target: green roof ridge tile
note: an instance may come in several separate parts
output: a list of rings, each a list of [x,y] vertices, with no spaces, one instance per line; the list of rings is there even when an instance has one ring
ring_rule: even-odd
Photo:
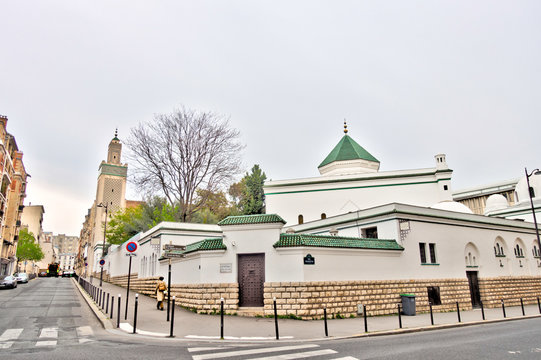
[[[317,168],[320,168],[333,162],[338,161],[361,159],[375,162],[379,163],[379,161],[372,155],[356,142],[348,135],[346,134],[323,161]]]
[[[395,241],[397,240],[387,239],[357,238],[353,237],[344,237],[329,235],[299,234],[292,234],[282,233],[280,236],[280,240],[273,245],[273,247],[297,247],[301,246],[316,247],[349,248],[370,249],[393,250],[404,250],[404,248]]]
[[[249,215],[231,216],[227,217],[219,222],[218,221],[218,225],[222,226],[227,225],[238,225],[253,224],[276,223],[281,223],[286,224],[285,220],[276,214],[256,214],[254,215]]]

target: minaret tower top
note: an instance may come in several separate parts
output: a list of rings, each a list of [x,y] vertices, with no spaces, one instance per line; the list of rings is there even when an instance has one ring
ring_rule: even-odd
[[[120,165],[121,163],[121,157],[122,145],[119,139],[118,138],[118,129],[116,129],[114,138],[111,141],[109,145],[108,150],[107,163],[110,164]]]

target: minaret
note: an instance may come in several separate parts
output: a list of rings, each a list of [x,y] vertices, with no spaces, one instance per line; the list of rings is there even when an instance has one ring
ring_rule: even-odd
[[[121,163],[121,155],[122,145],[118,137],[118,130],[116,130],[114,137],[110,142],[108,146],[107,161],[102,161],[99,167],[99,171],[97,184],[96,197],[93,207],[94,221],[92,239],[92,251],[90,251],[92,258],[87,262],[93,267],[89,270],[95,273],[100,269],[98,262],[102,256],[102,249],[104,237],[105,207],[107,205],[107,213],[109,218],[116,212],[126,207],[125,193],[126,191],[127,173],[128,165]]]

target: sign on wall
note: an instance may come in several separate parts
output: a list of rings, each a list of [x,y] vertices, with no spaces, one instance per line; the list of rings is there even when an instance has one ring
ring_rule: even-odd
[[[311,254],[307,254],[304,258],[304,264],[307,265],[315,265],[315,259]]]
[[[220,273],[231,273],[232,271],[232,263],[220,263]]]

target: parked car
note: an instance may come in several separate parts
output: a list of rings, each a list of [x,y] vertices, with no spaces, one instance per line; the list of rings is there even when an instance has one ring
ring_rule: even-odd
[[[15,273],[13,276],[15,277],[18,283],[28,283],[29,279],[28,274],[26,273]]]
[[[47,271],[40,271],[38,274],[39,277],[46,277],[47,275]]]
[[[0,288],[16,288],[17,286],[17,280],[14,276],[8,275],[0,275]]]
[[[62,276],[63,277],[73,277],[75,273],[73,272],[75,271],[66,270],[68,271],[63,271]]]

